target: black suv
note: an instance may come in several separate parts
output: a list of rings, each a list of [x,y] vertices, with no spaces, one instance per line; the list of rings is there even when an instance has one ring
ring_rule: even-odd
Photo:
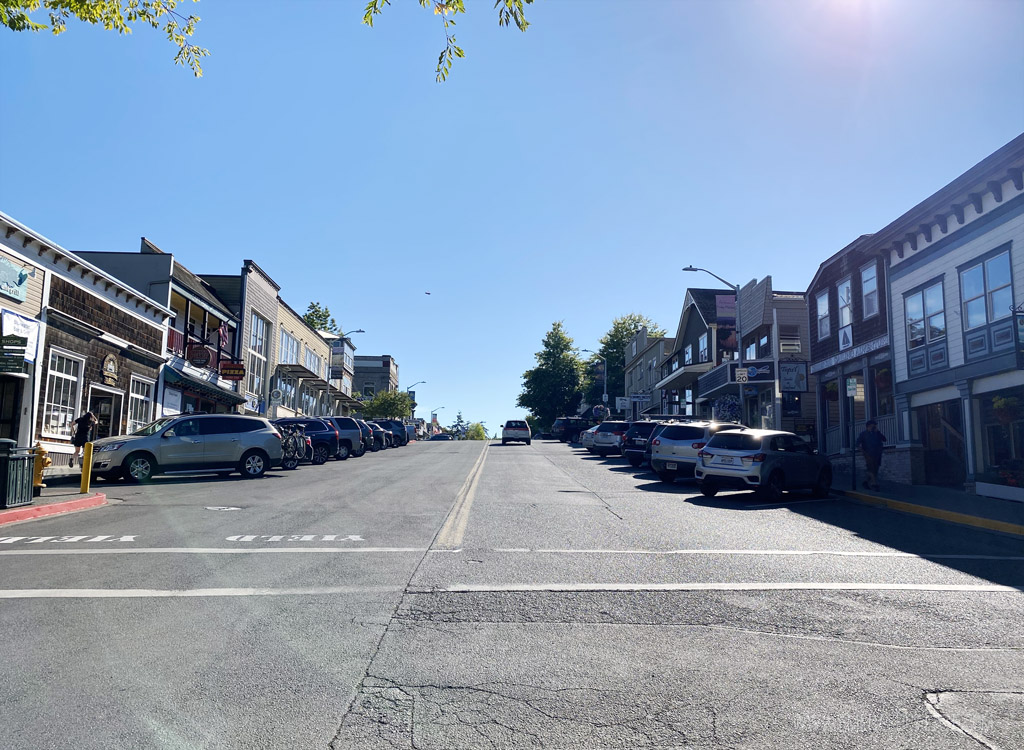
[[[578,441],[580,433],[592,426],[596,422],[580,417],[561,417],[556,419],[551,429],[551,437],[565,443],[572,443]]]
[[[323,465],[331,456],[338,456],[339,435],[337,429],[325,419],[303,418],[284,418],[276,420],[274,424],[282,425],[291,424],[299,424],[303,426],[305,435],[310,439],[312,444],[306,457],[313,465]]]
[[[357,457],[363,456],[366,450],[362,435],[362,429],[355,419],[349,417],[335,416],[324,419],[329,422],[338,430],[339,438],[338,450],[336,454],[336,459],[345,460],[350,456]]]
[[[373,450],[374,441],[372,428],[368,425],[366,421],[359,419],[353,420],[358,424],[362,439],[362,449],[364,453],[369,450]]]
[[[404,424],[401,420],[389,419],[375,421],[384,428],[391,431],[392,435],[392,443],[393,447],[403,446],[408,443],[408,433]]]
[[[640,467],[647,458],[646,451],[648,442],[652,434],[660,423],[655,421],[639,421],[631,424],[623,439],[622,453],[632,467]]]

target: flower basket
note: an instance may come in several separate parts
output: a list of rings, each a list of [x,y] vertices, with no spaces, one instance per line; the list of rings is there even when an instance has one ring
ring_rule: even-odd
[[[1021,409],[1021,400],[1015,397],[1003,397],[997,396],[992,399],[993,414],[1001,425],[1005,427],[1020,419]]]
[[[838,401],[839,395],[838,386],[835,381],[831,381],[826,384],[825,393],[826,399],[830,401]]]

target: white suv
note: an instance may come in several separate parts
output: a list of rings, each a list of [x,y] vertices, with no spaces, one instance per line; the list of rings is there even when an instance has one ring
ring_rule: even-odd
[[[502,433],[502,445],[506,445],[510,442],[524,442],[529,446],[531,443],[532,434],[527,422],[523,420],[510,420],[505,423]]]
[[[613,453],[621,453],[624,435],[630,426],[628,422],[620,421],[605,421],[598,426],[594,433],[593,452],[603,457]]]
[[[744,426],[737,423],[725,423],[706,421],[692,421],[669,424],[651,440],[650,466],[663,482],[672,483],[678,476],[693,476],[699,451],[704,447],[713,435],[724,430],[744,430]]]

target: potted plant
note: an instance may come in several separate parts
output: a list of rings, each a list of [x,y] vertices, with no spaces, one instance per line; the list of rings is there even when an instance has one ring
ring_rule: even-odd
[[[1020,418],[1021,406],[1021,399],[1011,396],[994,396],[992,402],[993,414],[1003,427],[1009,426],[1013,422]]]
[[[838,401],[839,396],[838,383],[837,381],[828,381],[825,386],[825,396],[828,401]]]
[[[874,379],[876,388],[883,390],[887,390],[891,388],[892,384],[892,376],[890,368],[881,368],[875,371]]]

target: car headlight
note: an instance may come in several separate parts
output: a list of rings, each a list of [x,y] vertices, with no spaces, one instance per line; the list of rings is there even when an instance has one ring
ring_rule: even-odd
[[[105,444],[96,448],[96,452],[108,452],[117,450],[123,447],[127,443],[123,441],[119,442]]]

